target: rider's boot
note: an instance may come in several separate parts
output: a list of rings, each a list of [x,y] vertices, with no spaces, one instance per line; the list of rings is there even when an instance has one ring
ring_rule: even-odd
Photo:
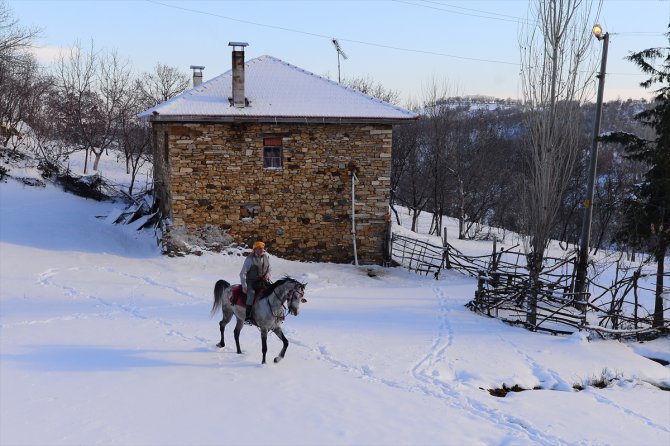
[[[251,315],[252,311],[252,305],[246,305],[246,312],[245,323],[250,324],[252,323]]]

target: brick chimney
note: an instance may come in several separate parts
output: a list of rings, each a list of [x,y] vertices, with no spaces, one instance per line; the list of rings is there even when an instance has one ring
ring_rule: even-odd
[[[246,106],[246,101],[244,87],[244,48],[249,44],[244,42],[229,42],[228,45],[233,47],[232,56],[232,104],[234,107],[243,108]]]
[[[198,66],[192,65],[189,68],[193,70],[193,87],[195,87],[199,86],[202,82],[202,71],[206,67],[202,66]]]

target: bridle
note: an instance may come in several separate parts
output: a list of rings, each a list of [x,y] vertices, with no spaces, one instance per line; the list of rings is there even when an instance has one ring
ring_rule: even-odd
[[[303,302],[307,302],[304,298],[304,285],[296,281],[293,281],[294,285],[293,288],[286,292],[287,298],[283,300],[280,306],[275,310],[273,310],[272,305],[269,298],[268,300],[268,304],[270,307],[272,313],[278,324],[284,321],[286,317],[291,311],[294,300],[299,299]],[[297,290],[300,289],[300,292]]]
[[[293,301],[296,299],[303,299],[304,292],[304,288],[304,287],[299,284],[295,284],[297,285],[291,290],[287,293],[290,293],[288,298],[286,300],[287,307],[285,307],[285,312],[284,317],[287,315],[292,307]],[[300,288],[303,292],[299,294],[298,292],[298,288]]]

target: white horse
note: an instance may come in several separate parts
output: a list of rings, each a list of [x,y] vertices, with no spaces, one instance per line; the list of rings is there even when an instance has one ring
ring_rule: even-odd
[[[308,302],[303,296],[306,285],[290,277],[286,277],[273,283],[261,297],[257,298],[253,306],[253,324],[260,328],[262,344],[262,364],[266,364],[267,340],[268,331],[272,331],[283,341],[283,347],[279,355],[273,359],[276,364],[283,359],[289,343],[281,329],[281,325],[285,318],[284,304],[287,303],[287,312],[295,316],[298,316],[300,303]],[[230,301],[235,287],[224,280],[217,280],[214,289],[214,301],[211,313],[212,317],[220,307],[224,316],[219,324],[220,328],[221,339],[217,346],[222,349],[225,345],[224,338],[225,327],[235,314],[237,319],[234,334],[238,354],[242,354],[239,341],[239,336],[245,320],[246,310],[245,305],[235,305]]]

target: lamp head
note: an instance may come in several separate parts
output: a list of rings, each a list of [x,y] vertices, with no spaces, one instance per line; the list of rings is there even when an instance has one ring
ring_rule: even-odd
[[[595,24],[592,29],[593,35],[600,40],[603,38],[603,29],[601,25],[599,24]]]

